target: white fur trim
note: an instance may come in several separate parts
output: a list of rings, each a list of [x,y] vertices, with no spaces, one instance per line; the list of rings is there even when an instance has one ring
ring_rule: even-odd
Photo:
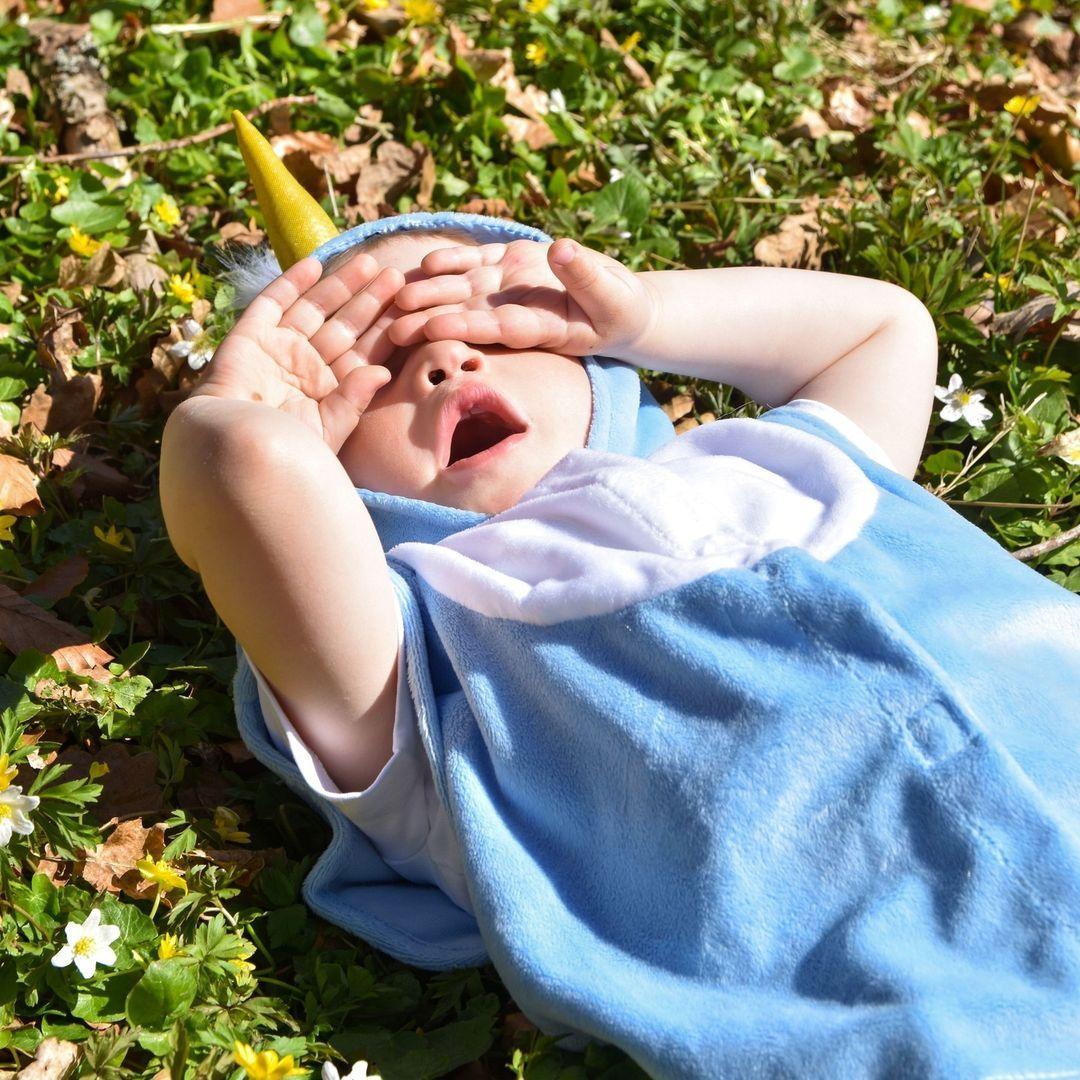
[[[233,243],[220,248],[216,254],[223,268],[223,276],[234,287],[236,294],[233,306],[238,310],[246,308],[257,295],[283,272],[271,248],[266,244],[254,246]]]

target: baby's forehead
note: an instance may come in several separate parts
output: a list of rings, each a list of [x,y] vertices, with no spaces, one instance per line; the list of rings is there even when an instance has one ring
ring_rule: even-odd
[[[405,231],[380,237],[377,242],[361,245],[342,253],[333,259],[327,270],[333,270],[361,250],[371,254],[381,267],[393,267],[407,274],[411,270],[417,268],[422,260],[429,252],[445,247],[469,243],[468,239],[431,232]]]

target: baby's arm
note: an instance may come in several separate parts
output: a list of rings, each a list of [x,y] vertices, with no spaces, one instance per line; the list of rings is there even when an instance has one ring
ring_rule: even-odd
[[[163,438],[160,481],[162,507],[170,538],[181,560],[198,572],[212,605],[275,692],[291,722],[342,791],[368,788],[392,754],[397,662],[396,603],[383,551],[368,513],[336,455],[375,392],[391,375],[374,361],[391,347],[366,332],[391,302],[402,282],[400,271],[379,271],[371,257],[362,255],[323,279],[315,259],[298,262],[253,302],[219,348],[201,386],[170,415]]]
[[[762,267],[738,267],[702,270],[649,272],[637,275],[651,295],[650,320],[638,337],[615,352],[616,357],[653,369],[732,384],[761,404],[778,405],[800,396],[822,401],[851,418],[886,451],[898,471],[911,478],[917,470],[931,412],[937,365],[937,336],[930,313],[910,292],[880,280],[833,273]]]
[[[332,450],[302,423],[262,404],[198,395],[181,404],[168,420],[162,448],[161,499],[170,537],[181,559],[198,572],[213,607],[272,687],[292,723],[343,792],[367,788],[391,756],[397,669],[396,603],[383,552],[369,515]]]
[[[396,303],[406,313],[389,331],[399,345],[426,338],[458,337],[477,343],[499,342],[515,349],[538,347],[579,355],[595,352],[657,370],[731,384],[761,404],[778,405],[800,396],[823,401],[850,417],[888,453],[897,470],[911,477],[917,468],[931,410],[937,362],[936,332],[928,311],[912,294],[894,285],[870,278],[802,270],[748,267],[633,273],[616,261],[564,238],[548,246],[527,242],[441,250],[426,255],[421,267],[432,277],[406,285]]]

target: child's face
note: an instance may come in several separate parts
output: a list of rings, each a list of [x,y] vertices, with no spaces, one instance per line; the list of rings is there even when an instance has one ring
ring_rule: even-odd
[[[591,418],[591,390],[588,375],[579,358],[538,350],[517,350],[445,340],[398,348],[387,362],[394,378],[377,393],[338,456],[355,486],[488,514],[508,509],[570,450],[584,447]],[[410,234],[388,240],[372,253],[380,265],[401,268],[408,282],[424,275],[417,269],[424,254],[457,243],[446,237]],[[473,418],[459,422],[454,402],[464,393],[460,408],[473,410]]]

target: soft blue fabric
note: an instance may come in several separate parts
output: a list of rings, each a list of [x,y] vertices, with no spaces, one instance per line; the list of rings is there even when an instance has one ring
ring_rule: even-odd
[[[332,843],[304,884],[304,899],[321,915],[409,963],[437,969],[491,960],[524,1013],[545,1030],[615,1042],[656,1078],[1080,1077],[1080,643],[1042,615],[1080,602],[1016,560],[940,500],[866,456],[825,422],[783,406],[753,423],[791,426],[843,450],[876,488],[877,504],[860,534],[826,562],[795,546],[775,550],[750,567],[717,571],[609,614],[541,625],[487,617],[446,597],[392,554],[388,559],[404,617],[409,681],[427,754],[462,848],[475,921],[436,889],[396,879],[360,832],[331,808],[312,800],[333,827]],[[234,686],[240,731],[253,753],[305,799],[310,793],[266,735],[251,671],[242,664]],[[437,540],[456,524],[446,517],[419,520],[414,538]],[[593,415],[612,437],[640,413]],[[401,538],[409,537],[408,507],[398,506]]]

